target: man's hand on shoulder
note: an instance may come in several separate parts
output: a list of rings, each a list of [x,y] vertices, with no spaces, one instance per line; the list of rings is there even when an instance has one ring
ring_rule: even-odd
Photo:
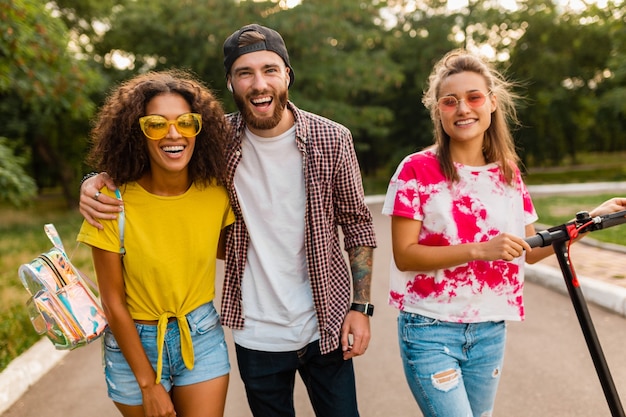
[[[115,198],[105,195],[100,192],[105,186],[112,191],[117,189],[113,181],[107,173],[104,172],[88,178],[82,183],[80,191],[79,210],[88,223],[99,229],[103,228],[101,224],[95,219],[101,219],[112,220],[117,218],[117,213],[122,212],[122,203]]]

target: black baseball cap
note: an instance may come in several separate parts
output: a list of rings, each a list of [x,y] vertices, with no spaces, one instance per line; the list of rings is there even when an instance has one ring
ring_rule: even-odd
[[[280,56],[290,70],[290,74],[289,88],[295,80],[295,74],[290,64],[288,52],[283,39],[279,33],[272,29],[256,24],[249,24],[236,31],[226,39],[223,46],[224,58],[224,64],[225,72],[227,75],[236,59],[245,54],[258,51],[265,50],[274,52]],[[239,48],[239,39],[242,34],[249,31],[255,31],[260,33],[265,36],[265,40]]]

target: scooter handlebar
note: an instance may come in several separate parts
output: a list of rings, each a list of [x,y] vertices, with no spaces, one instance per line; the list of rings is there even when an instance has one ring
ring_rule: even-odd
[[[551,228],[551,229],[544,230],[539,232],[534,236],[528,237],[524,239],[532,248],[537,247],[544,247],[552,244],[553,241],[564,238],[566,237],[566,233],[564,230]]]
[[[582,224],[590,220],[590,224],[582,228],[582,233],[603,229],[621,224],[626,223],[626,210],[617,212],[592,218],[586,217],[586,220],[582,221],[583,216],[577,215],[577,219],[575,222]],[[565,239],[567,238],[566,225],[572,223],[568,223],[561,226],[554,227],[549,229],[538,232],[535,236],[525,238],[525,240],[531,247],[542,247],[550,245],[554,241]]]
[[[538,233],[534,236],[529,237],[524,240],[529,244],[531,248],[538,247],[542,247],[547,245],[544,245],[545,240],[543,236]]]
[[[603,229],[617,225],[621,224],[626,223],[626,210],[617,212],[601,216],[599,216],[601,220],[598,229]]]

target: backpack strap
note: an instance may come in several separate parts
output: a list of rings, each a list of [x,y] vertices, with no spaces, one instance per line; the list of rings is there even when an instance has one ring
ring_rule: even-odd
[[[65,254],[65,250],[63,244],[57,231],[54,225],[52,224],[45,224],[44,229],[48,237],[51,241],[54,246]]]
[[[121,209],[123,210],[119,213],[118,220],[119,231],[120,241],[120,253],[122,257],[123,258],[126,252],[125,249],[124,242],[124,238],[125,218],[124,209]],[[120,192],[118,188],[115,191],[116,198],[117,198],[121,201],[122,201],[122,197]]]

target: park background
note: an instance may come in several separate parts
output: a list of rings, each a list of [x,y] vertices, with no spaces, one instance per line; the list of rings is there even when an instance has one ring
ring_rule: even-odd
[[[0,0],[0,279],[0,370],[39,339],[31,326],[25,306],[27,295],[17,276],[17,267],[51,246],[43,231],[43,223],[54,222],[74,263],[92,277],[90,251],[73,241],[82,220],[76,208],[80,178],[92,169],[84,164],[91,120],[111,86],[137,73],[173,67],[191,69],[214,90],[229,112],[236,109],[225,87],[222,56],[222,41],[241,25],[256,22],[276,29],[284,36],[296,77],[289,97],[301,108],[338,120],[352,131],[367,194],[381,194],[402,156],[432,144],[432,125],[420,98],[433,63],[449,50],[461,47],[480,52],[517,85],[519,119],[523,123],[513,132],[528,184],[626,180],[626,5],[621,1],[557,1],[321,0],[281,1],[209,0]],[[552,225],[567,220],[580,208],[591,207],[608,195],[535,199],[541,222]],[[625,239],[616,227],[593,236],[622,245]]]

